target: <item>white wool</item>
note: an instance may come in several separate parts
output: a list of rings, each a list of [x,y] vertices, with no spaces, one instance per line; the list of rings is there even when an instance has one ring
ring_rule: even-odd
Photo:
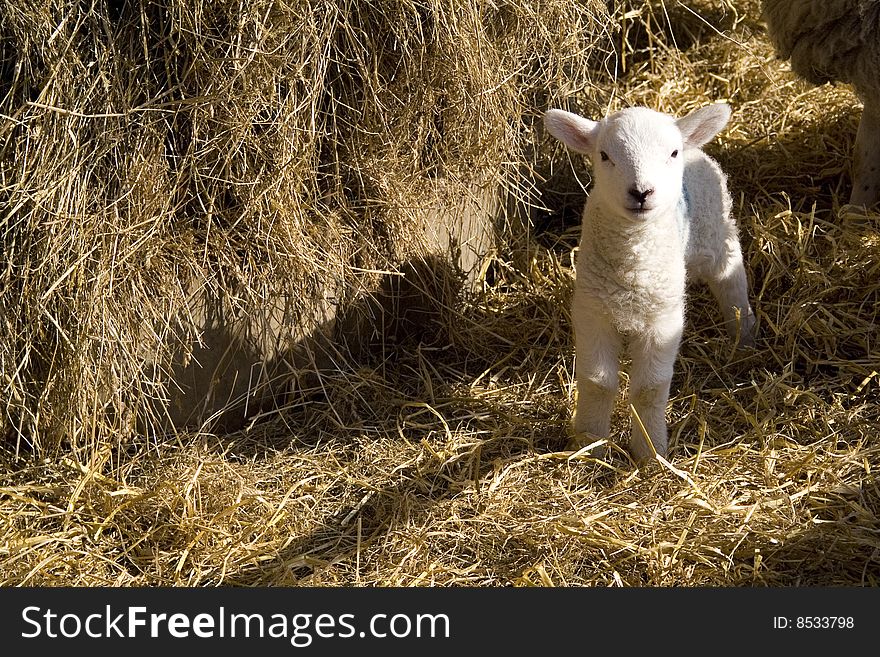
[[[708,282],[721,307],[729,333],[743,346],[751,344],[754,317],[748,302],[746,277],[726,179],[718,164],[699,149],[726,125],[731,110],[724,104],[705,107],[679,119],[645,108],[628,108],[595,122],[562,110],[548,110],[544,120],[548,131],[574,150],[588,155],[593,163],[594,185],[584,209],[572,313],[576,343],[578,400],[574,422],[576,432],[608,437],[610,416],[618,384],[619,353],[625,345],[631,355],[630,398],[649,434],[653,450],[635,425],[630,449],[639,462],[667,451],[666,404],[684,322],[686,282],[689,276]]]
[[[762,0],[762,14],[778,56],[791,62],[792,70],[815,85],[833,81],[852,84],[864,104],[853,152],[852,188],[849,202],[856,205],[870,206],[880,201],[880,60],[880,0]]]

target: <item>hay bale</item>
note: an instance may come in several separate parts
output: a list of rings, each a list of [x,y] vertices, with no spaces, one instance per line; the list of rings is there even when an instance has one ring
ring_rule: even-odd
[[[118,3],[41,0],[27,4],[0,2],[0,212],[4,250],[0,368],[4,382],[3,432],[16,444],[41,450],[62,444],[74,448],[222,416],[231,399],[259,407],[299,367],[289,356],[317,333],[322,342],[335,315],[382,287],[382,271],[395,276],[402,263],[437,253],[456,268],[446,248],[462,230],[478,235],[475,258],[510,231],[506,213],[495,210],[535,200],[534,183],[525,175],[535,157],[532,120],[562,87],[555,80],[582,87],[601,66],[608,46],[605,3],[513,0],[501,3],[387,0],[281,4],[265,0],[248,3],[167,0]],[[437,184],[453,199],[488,193],[491,201],[460,216],[449,212],[450,229],[430,237],[412,219],[436,208]]]

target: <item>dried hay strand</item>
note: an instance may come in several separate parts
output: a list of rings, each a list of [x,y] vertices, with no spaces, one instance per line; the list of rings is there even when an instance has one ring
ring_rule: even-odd
[[[574,389],[570,310],[578,208],[589,185],[589,166],[542,142],[536,168],[550,185],[523,268],[502,250],[484,262],[480,293],[460,296],[424,334],[372,352],[348,369],[323,371],[310,389],[241,431],[222,435],[196,432],[101,445],[87,454],[68,453],[41,460],[15,454],[8,443],[0,454],[0,585],[199,586],[877,586],[880,582],[880,443],[880,356],[877,351],[877,307],[880,290],[880,216],[840,205],[848,186],[848,158],[858,119],[858,102],[848,87],[810,87],[777,61],[757,19],[756,2],[622,3],[604,28],[617,45],[614,79],[550,90],[590,115],[635,103],[677,113],[723,98],[735,108],[731,124],[709,148],[730,176],[758,322],[757,348],[745,356],[731,351],[708,291],[694,285],[669,408],[671,455],[651,468],[636,470],[619,445],[630,424],[624,386],[614,415],[611,456],[603,460],[565,450]]]

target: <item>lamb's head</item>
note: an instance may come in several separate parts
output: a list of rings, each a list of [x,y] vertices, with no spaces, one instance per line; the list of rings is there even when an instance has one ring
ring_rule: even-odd
[[[597,122],[563,110],[551,109],[545,114],[545,124],[549,132],[573,150],[589,156],[593,163],[594,186],[592,194],[609,211],[624,218],[639,221],[673,211],[681,199],[685,149],[702,147],[726,125],[731,110],[727,104],[715,104],[698,109],[679,119],[644,107],[628,108],[614,113]]]

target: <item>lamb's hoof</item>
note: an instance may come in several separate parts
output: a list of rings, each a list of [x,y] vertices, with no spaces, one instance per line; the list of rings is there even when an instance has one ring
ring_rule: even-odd
[[[644,436],[638,435],[631,439],[628,451],[632,459],[639,469],[643,469],[657,464],[656,456],[659,455],[665,458],[666,454],[666,449],[657,449],[653,444],[649,444],[647,440]]]
[[[736,346],[736,350],[739,352],[745,352],[752,351],[756,349],[756,343],[754,337],[751,335],[741,337],[739,341]]]
[[[640,472],[644,474],[660,469],[661,464],[658,460],[658,455],[652,454],[653,455],[642,455],[636,456],[630,450],[630,455],[633,461]],[[659,455],[664,458],[666,456]]]
[[[577,452],[586,449],[588,454],[592,457],[599,459],[605,458],[609,453],[608,440],[592,434],[583,432],[572,435],[567,443],[564,451],[568,451]]]

